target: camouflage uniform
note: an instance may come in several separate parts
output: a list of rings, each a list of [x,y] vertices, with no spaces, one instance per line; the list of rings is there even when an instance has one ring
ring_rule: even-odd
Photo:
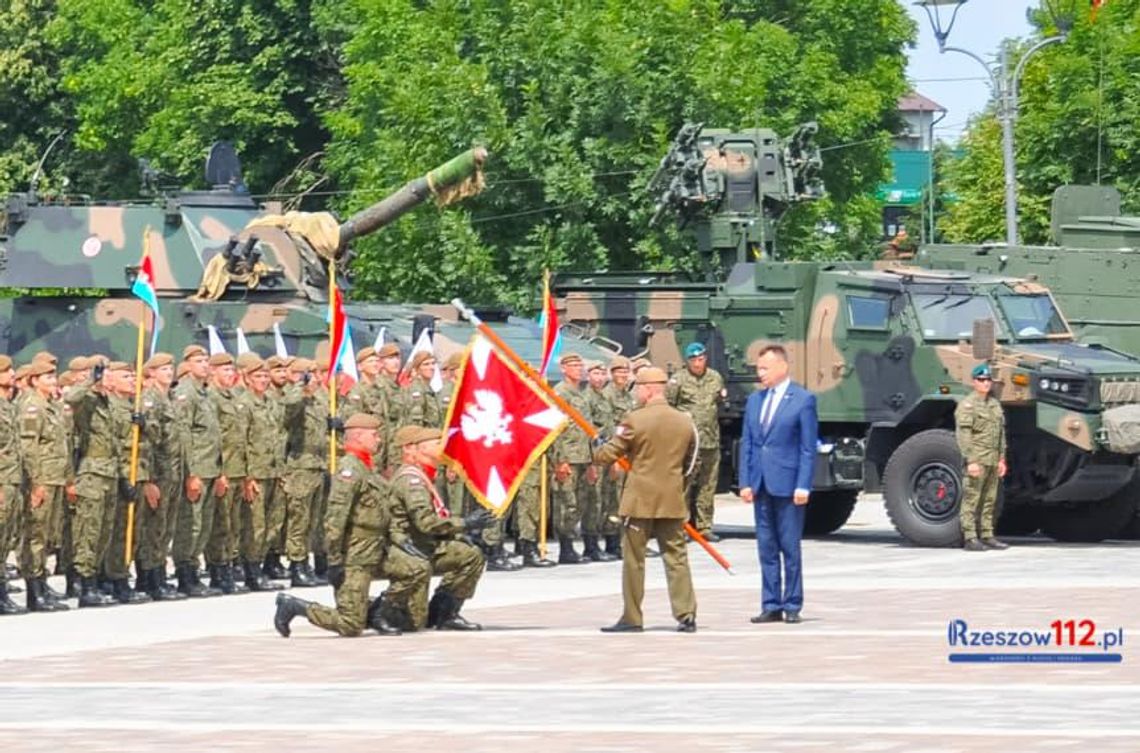
[[[438,394],[433,391],[428,381],[417,376],[409,385],[404,395],[404,413],[400,425],[411,425],[442,429],[443,423],[446,413],[446,403],[442,401],[440,396],[444,390]]]
[[[72,407],[76,427],[79,431],[79,462],[77,482],[77,508],[74,537],[75,545],[75,569],[79,576],[87,580],[95,577],[109,547],[119,501],[120,452],[124,430],[121,425],[123,413],[114,405],[114,398],[95,391],[91,385],[86,385],[69,392],[65,399]]]
[[[145,569],[165,568],[167,552],[173,534],[175,518],[182,487],[182,470],[185,460],[182,450],[182,439],[173,404],[168,393],[152,385],[143,391],[143,411],[148,429],[153,441],[152,476],[160,491],[159,507],[154,511],[140,498],[139,510],[140,530],[138,544],[137,567]]]
[[[206,563],[213,573],[217,568],[227,568],[237,559],[241,532],[242,489],[247,473],[247,447],[250,441],[250,417],[247,404],[240,400],[232,388],[211,387],[208,395],[216,410],[220,431],[222,466],[221,470],[228,483],[228,487],[224,495],[216,499],[213,523],[205,550]],[[224,580],[225,572],[214,574],[220,580]]]
[[[239,397],[249,422],[248,443],[246,456],[247,464],[247,477],[255,480],[258,488],[251,502],[240,502],[241,524],[240,553],[247,570],[260,564],[264,559],[268,549],[268,529],[266,517],[266,502],[272,495],[279,472],[277,468],[278,452],[274,441],[280,432],[281,423],[278,404],[267,393],[259,397],[251,390],[247,390]]]
[[[384,571],[391,581],[384,600],[397,609],[404,609],[409,616],[411,629],[419,629],[427,625],[429,613],[427,597],[431,574],[444,575],[437,591],[447,593],[462,601],[473,596],[484,566],[484,558],[479,549],[463,540],[464,523],[462,518],[450,515],[436,493],[429,479],[419,467],[404,464],[396,471],[391,484],[391,549],[396,556]],[[426,556],[431,567],[425,571],[399,572],[407,563],[403,555],[409,554],[399,547],[407,541]]]
[[[202,491],[197,500],[191,501],[186,495],[185,482],[181,493],[172,551],[174,564],[184,572],[180,576],[180,590],[185,590],[182,578],[193,573],[195,582],[199,560],[210,538],[215,515],[214,481],[221,473],[221,435],[216,408],[205,385],[191,377],[180,383],[174,394],[174,405],[183,433],[186,464],[184,475],[187,482],[192,475],[202,480]]]
[[[625,480],[625,472],[615,463],[601,473],[602,519],[602,530],[607,539],[607,550],[610,550],[610,537],[616,538],[620,533],[620,526],[617,520],[620,499]],[[607,436],[612,436],[612,431],[624,416],[637,407],[636,399],[628,388],[620,388],[611,382],[605,388],[604,392],[609,405],[612,422],[607,429]]]
[[[591,462],[590,442],[585,432],[574,423],[570,423],[552,445],[549,454],[549,463],[553,474],[561,463],[569,463],[570,473],[562,482],[554,478],[552,486],[552,497],[554,509],[554,529],[564,548],[569,548],[581,518],[581,506],[591,492],[585,477]],[[590,409],[584,390],[570,385],[564,380],[555,387],[555,392],[586,418],[590,416]]]
[[[605,531],[605,505],[603,487],[606,474],[599,471],[597,480],[588,485],[589,492],[582,505],[582,528],[583,538],[601,536]],[[607,436],[612,432],[615,423],[610,402],[605,395],[605,387],[599,390],[589,386],[585,389],[586,401],[589,407],[589,412],[585,414],[599,431]]]
[[[363,379],[354,385],[340,405],[340,416],[346,419],[356,413],[365,413],[381,421],[380,442],[377,451],[373,457],[374,467],[381,469],[385,468],[386,459],[387,437],[390,432],[388,428],[388,414],[386,393],[379,383],[379,379],[370,382]]]
[[[369,588],[373,575],[381,565],[388,545],[388,518],[386,482],[353,453],[347,453],[339,461],[340,467],[332,477],[327,510],[323,523],[325,544],[330,566],[345,566],[344,582],[334,590],[336,609],[313,603],[306,608],[306,616],[313,625],[349,637],[359,635],[365,626],[369,604]]]
[[[320,509],[319,499],[323,494],[324,477],[327,466],[328,443],[327,418],[327,407],[317,395],[305,396],[299,383],[286,388],[283,402],[285,426],[288,432],[287,453],[284,477],[284,489],[287,507],[286,555],[294,566],[307,565],[310,546],[309,540],[311,516]]]
[[[22,520],[22,502],[20,494],[22,475],[22,460],[20,415],[13,400],[0,396],[0,613],[4,609],[7,598],[6,575],[6,563],[10,545]]]
[[[395,432],[399,426],[404,410],[403,406],[404,400],[401,388],[396,380],[385,373],[381,373],[376,379],[375,386],[378,392],[383,395],[382,402],[386,414],[379,416],[383,424],[382,433],[382,448],[377,454],[383,457],[383,463],[376,469],[389,477],[400,463],[400,449],[392,447],[392,442]]]
[[[63,414],[60,405],[33,391],[21,402],[19,435],[24,468],[27,478],[28,500],[22,516],[23,542],[19,557],[21,574],[25,578],[41,578],[46,576],[45,569],[49,522],[53,505],[62,504],[63,492],[68,479],[70,459],[68,455]],[[42,503],[36,508],[31,507],[30,492],[40,485],[46,489]],[[10,410],[15,407],[11,402],[5,401]],[[19,502],[14,498],[10,503],[19,506]]]
[[[707,536],[711,531],[714,517],[714,500],[720,465],[720,432],[718,416],[718,407],[726,389],[722,376],[712,368],[707,368],[699,378],[686,367],[671,378],[668,383],[666,397],[670,405],[690,414],[697,429],[699,440],[699,450],[696,467],[687,480],[686,496],[692,506],[694,524],[698,531]]]
[[[965,488],[961,505],[960,520],[964,539],[968,542],[980,538],[989,539],[994,537],[996,499],[1001,481],[998,472],[999,460],[1005,457],[1004,416],[1000,401],[991,396],[983,397],[975,393],[964,398],[958,405],[955,412],[957,442],[965,464],[976,463],[982,468],[979,477],[965,476]]]
[[[274,435],[267,444],[271,446],[274,458],[269,487],[266,492],[265,501],[267,563],[277,570],[280,566],[278,558],[285,548],[285,533],[287,500],[284,489],[284,478],[286,471],[286,444],[288,440],[288,432],[284,422],[284,402],[285,390],[271,387],[268,392],[275,423]]]
[[[128,398],[115,395],[109,399],[118,432],[119,484],[114,506],[108,546],[104,552],[102,570],[107,579],[114,581],[126,581],[129,577],[129,566],[126,554],[126,536],[129,500],[123,495],[130,477],[131,449],[133,438],[133,425],[131,419],[133,405]],[[132,536],[133,543],[137,545],[145,532],[140,530],[140,524],[145,518],[144,508],[149,509],[142,494],[141,484],[151,480],[156,426],[150,424],[145,431],[140,431],[139,448],[136,469],[135,532]]]

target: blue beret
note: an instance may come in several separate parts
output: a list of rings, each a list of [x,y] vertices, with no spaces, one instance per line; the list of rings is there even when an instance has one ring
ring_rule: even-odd
[[[704,343],[694,342],[685,347],[684,354],[685,359],[688,359],[704,355],[706,351]]]
[[[976,379],[980,377],[988,377],[992,378],[992,374],[989,364],[983,363],[974,367],[971,373],[972,378]]]

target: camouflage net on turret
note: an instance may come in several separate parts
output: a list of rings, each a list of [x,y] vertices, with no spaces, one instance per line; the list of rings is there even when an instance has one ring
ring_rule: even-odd
[[[257,262],[249,271],[242,273],[235,273],[228,270],[226,257],[219,253],[210,259],[205,268],[202,281],[195,295],[190,300],[201,302],[215,301],[220,299],[230,284],[234,282],[242,284],[251,289],[257,287],[261,278],[271,273],[272,269],[263,262]]]
[[[282,229],[292,236],[304,238],[315,252],[325,259],[335,259],[340,245],[339,222],[328,212],[306,212],[292,211],[282,215],[267,215],[256,219],[247,224],[247,229],[269,226]]]

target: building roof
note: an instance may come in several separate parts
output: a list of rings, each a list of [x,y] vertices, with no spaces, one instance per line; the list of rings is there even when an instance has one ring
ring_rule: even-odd
[[[904,112],[947,112],[945,107],[915,91],[912,91],[898,99],[898,110]]]

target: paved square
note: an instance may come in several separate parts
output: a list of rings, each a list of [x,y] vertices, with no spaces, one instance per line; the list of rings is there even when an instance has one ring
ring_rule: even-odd
[[[620,613],[620,563],[488,574],[464,613],[486,627],[478,634],[423,633],[393,638],[340,639],[295,620],[293,638],[284,641],[272,630],[273,595],[264,594],[10,618],[0,621],[0,736],[3,751],[359,750],[566,751],[912,751],[1140,751],[1140,658],[1131,651],[1140,600],[1135,542],[1061,546],[1043,539],[1019,539],[1010,551],[978,553],[910,548],[891,529],[876,498],[861,502],[850,524],[833,537],[805,542],[805,622],[752,626],[747,619],[758,611],[759,579],[753,540],[734,536],[719,545],[738,573],[729,578],[696,546],[690,548],[699,605],[697,635],[674,633],[659,560],[649,560],[645,634],[609,636],[597,631]],[[1053,620],[1095,620],[1099,633],[1123,628],[1122,663],[951,664],[947,623],[957,618],[974,630],[1049,630]],[[725,496],[717,507],[719,530],[746,533],[750,509]],[[297,591],[300,597],[332,602],[328,588]]]

